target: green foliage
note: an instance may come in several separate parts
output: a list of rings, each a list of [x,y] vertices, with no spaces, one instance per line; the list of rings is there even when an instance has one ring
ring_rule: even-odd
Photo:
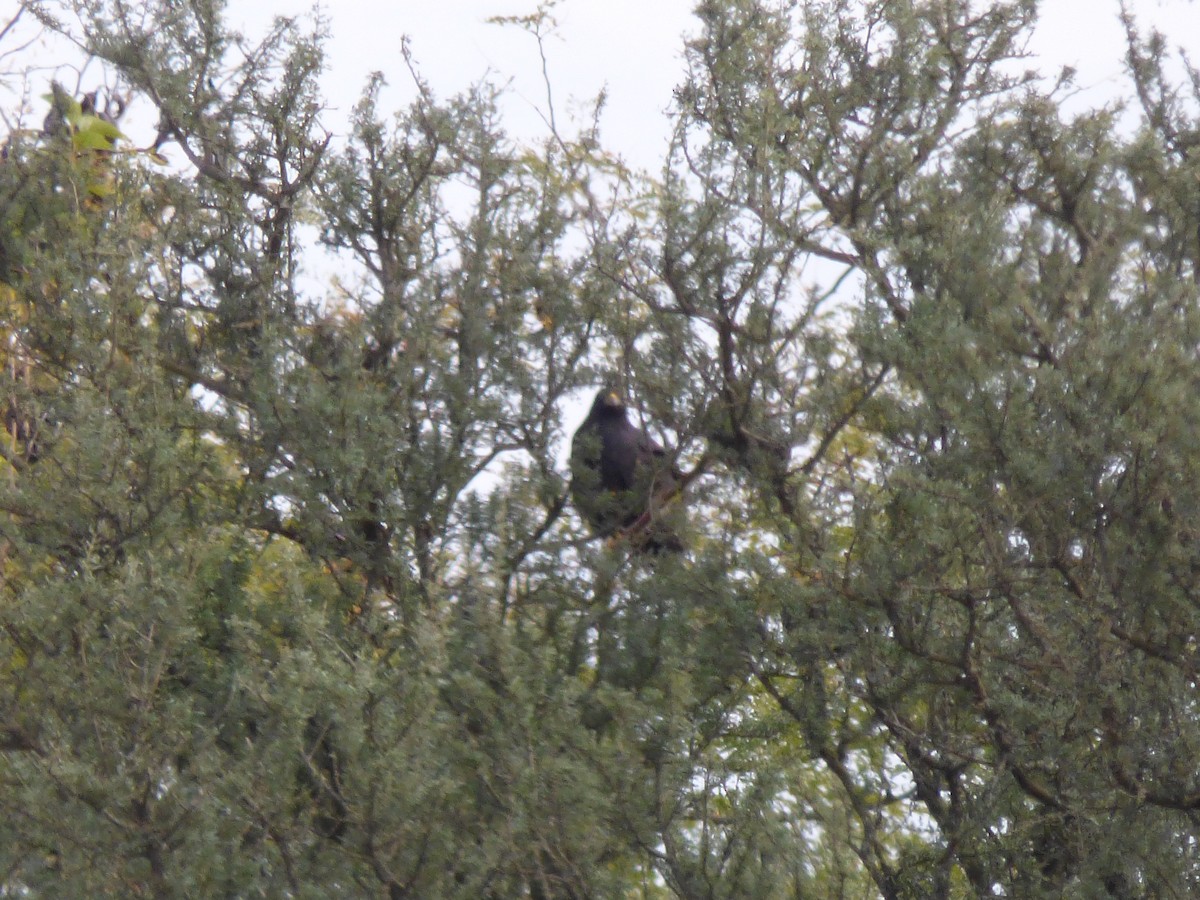
[[[5,433],[0,458],[0,892],[31,896],[808,897],[1170,897],[1196,893],[1199,726],[1195,711],[1200,433],[1194,373],[1200,334],[1196,93],[1166,77],[1162,41],[1128,24],[1136,114],[1061,111],[1062,84],[1014,75],[1033,4],[959,2],[701,3],[662,179],[639,178],[604,150],[595,124],[524,147],[503,133],[501,95],[486,84],[441,101],[417,77],[415,102],[395,115],[380,109],[382,76],[368,84],[347,138],[334,141],[320,122],[321,29],[282,19],[257,43],[230,30],[217,3],[39,4],[47,25],[70,28],[160,116],[161,138],[179,147],[181,171],[150,170],[157,152],[121,154],[119,127],[56,85],[45,100],[62,127],[11,133],[0,169],[0,295]],[[568,503],[563,447],[598,382],[619,379],[689,473],[687,554],[656,558],[593,540]],[[548,6],[513,23],[542,38],[553,25]]]

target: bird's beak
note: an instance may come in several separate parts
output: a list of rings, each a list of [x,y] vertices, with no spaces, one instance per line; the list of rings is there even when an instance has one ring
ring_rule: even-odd
[[[620,395],[614,391],[608,393],[605,399],[607,405],[615,407],[622,405],[622,400]]]

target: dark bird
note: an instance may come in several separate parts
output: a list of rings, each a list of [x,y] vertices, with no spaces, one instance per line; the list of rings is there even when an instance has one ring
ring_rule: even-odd
[[[572,476],[571,493],[576,509],[598,534],[609,535],[623,529],[632,529],[637,546],[651,552],[682,552],[683,546],[678,536],[657,518],[663,504],[679,490],[681,475],[662,446],[647,433],[629,421],[627,408],[620,394],[606,387],[598,393],[588,415],[575,434],[572,443],[570,463]]]

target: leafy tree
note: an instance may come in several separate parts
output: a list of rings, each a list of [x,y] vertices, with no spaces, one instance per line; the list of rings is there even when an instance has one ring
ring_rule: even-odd
[[[31,896],[806,897],[1179,897],[1196,892],[1199,722],[1195,707],[1200,441],[1195,381],[1200,279],[1199,74],[1173,82],[1163,39],[1126,20],[1133,105],[1066,114],[1069,84],[1022,73],[1034,3],[702,1],[662,177],[638,175],[605,150],[595,120],[525,147],[503,133],[501,96],[489,85],[439,99],[406,56],[417,99],[394,116],[380,109],[381,75],[368,84],[345,139],[326,133],[318,89],[323,28],[282,19],[260,40],[233,32],[217,4],[62,2],[26,8],[99,58],[123,95],[157,110],[159,135],[126,137],[119,106],[53,86],[43,128],[12,127],[0,167],[0,286],[5,424],[0,499],[0,891]],[[568,504],[565,421],[610,378],[623,381],[689,481],[686,554],[638,554],[635,540],[596,541]],[[541,38],[553,23],[546,9],[508,22]]]

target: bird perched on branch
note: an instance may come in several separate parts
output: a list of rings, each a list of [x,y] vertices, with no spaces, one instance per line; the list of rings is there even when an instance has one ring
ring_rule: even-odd
[[[626,405],[617,391],[606,387],[597,394],[590,412],[573,437],[570,461],[572,475],[571,494],[576,509],[598,534],[605,535],[625,531],[637,547],[652,552],[682,552],[683,546],[678,536],[659,516],[663,507],[683,486],[684,479],[663,447],[646,432],[630,422]]]

